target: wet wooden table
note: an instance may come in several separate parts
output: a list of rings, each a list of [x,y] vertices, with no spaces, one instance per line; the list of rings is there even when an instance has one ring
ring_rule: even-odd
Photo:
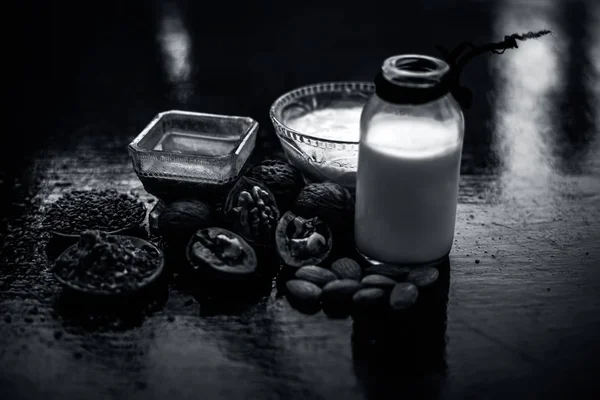
[[[14,130],[4,131],[13,141],[1,147],[0,304],[0,399],[161,399],[273,399],[452,398],[495,399],[518,398],[593,398],[598,391],[600,315],[600,6],[596,1],[548,1],[470,1],[454,7],[437,0],[418,5],[395,2],[381,8],[343,5],[298,6],[213,3],[209,12],[204,3],[176,1],[63,3],[55,5],[21,2],[23,21],[11,35],[15,74],[5,76],[17,107]],[[167,290],[139,315],[99,316],[77,307],[63,307],[61,289],[51,276],[45,246],[47,235],[39,225],[43,205],[68,189],[112,187],[140,194],[150,209],[155,199],[144,191],[132,169],[125,147],[160,110],[177,109],[253,116],[261,125],[257,158],[280,151],[267,115],[270,104],[278,95],[300,85],[329,80],[370,79],[389,54],[415,52],[436,55],[433,44],[454,45],[469,38],[478,43],[501,40],[508,33],[550,28],[554,36],[520,44],[518,49],[479,58],[465,70],[463,83],[474,91],[474,107],[465,113],[467,122],[455,242],[449,258],[449,276],[435,313],[425,317],[424,334],[377,352],[356,339],[356,328],[351,319],[330,319],[322,313],[307,316],[291,308],[275,287],[236,312],[217,312],[171,277]]]

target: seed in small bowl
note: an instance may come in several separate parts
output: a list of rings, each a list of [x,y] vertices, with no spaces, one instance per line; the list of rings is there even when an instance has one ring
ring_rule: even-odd
[[[114,295],[134,292],[146,286],[158,278],[163,269],[164,263],[164,257],[161,251],[153,245],[146,241],[135,237],[112,235],[96,230],[86,230],[81,235],[77,244],[71,246],[60,255],[55,262],[53,270],[56,279],[66,287],[81,293],[100,295]]]
[[[49,206],[43,221],[44,227],[56,235],[77,238],[84,230],[98,230],[111,233],[116,233],[128,229],[139,227],[144,221],[146,214],[146,207],[142,201],[126,193],[121,193],[113,189],[99,190],[75,190],[67,193]]]

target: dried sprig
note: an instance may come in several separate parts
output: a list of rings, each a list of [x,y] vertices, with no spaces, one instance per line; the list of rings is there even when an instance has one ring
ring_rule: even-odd
[[[471,104],[471,94],[468,89],[460,86],[459,79],[461,73],[466,64],[476,57],[484,53],[489,52],[496,54],[502,54],[508,49],[513,49],[518,48],[517,41],[524,41],[530,39],[535,39],[553,33],[549,30],[541,30],[536,32],[516,33],[505,36],[504,41],[493,43],[488,43],[477,46],[470,42],[463,42],[450,52],[441,46],[435,46],[443,57],[451,66],[451,91],[455,97],[464,108],[469,108]]]
[[[541,37],[548,34],[552,34],[550,30],[540,30],[542,31],[534,32],[529,32],[522,34],[513,34],[508,37],[514,38],[520,40],[532,39]]]

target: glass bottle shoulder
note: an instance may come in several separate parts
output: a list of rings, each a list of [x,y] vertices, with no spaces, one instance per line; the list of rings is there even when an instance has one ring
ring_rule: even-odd
[[[453,131],[462,138],[464,131],[464,119],[462,111],[456,100],[449,94],[429,103],[421,104],[395,104],[387,102],[374,94],[365,106],[361,114],[360,125],[361,138],[368,133],[373,123],[379,121],[384,120],[391,122],[397,120],[399,124],[410,120],[421,119],[447,126],[454,127]]]

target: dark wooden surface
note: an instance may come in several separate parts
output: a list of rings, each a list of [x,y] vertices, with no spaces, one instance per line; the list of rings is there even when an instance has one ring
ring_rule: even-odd
[[[596,398],[600,357],[600,3],[593,1],[499,1],[442,2],[394,2],[379,8],[373,3],[320,3],[315,6],[264,1],[262,5],[194,2],[90,2],[76,3],[22,2],[7,44],[14,73],[4,76],[17,109],[9,118],[16,126],[4,133],[5,143],[1,148],[0,399],[73,398],[173,399],[442,398],[500,399],[513,398]],[[239,310],[221,313],[176,279],[169,278],[167,290],[142,312],[115,316],[90,313],[82,307],[68,306],[58,284],[52,278],[45,249],[47,238],[39,224],[43,206],[67,189],[87,187],[112,187],[141,194],[150,208],[155,200],[145,192],[132,170],[125,147],[155,114],[168,108],[253,116],[261,125],[257,157],[279,152],[267,111],[276,96],[299,85],[330,80],[371,79],[386,55],[415,52],[435,55],[434,43],[451,47],[468,38],[478,43],[501,40],[506,33],[551,28],[554,36],[523,44],[503,55],[478,58],[465,70],[463,82],[474,91],[475,105],[468,111],[455,242],[450,256],[450,279],[431,315],[422,317],[421,333],[383,351],[352,341],[357,331],[351,319],[331,320],[322,313],[307,316],[291,308],[275,287]]]

